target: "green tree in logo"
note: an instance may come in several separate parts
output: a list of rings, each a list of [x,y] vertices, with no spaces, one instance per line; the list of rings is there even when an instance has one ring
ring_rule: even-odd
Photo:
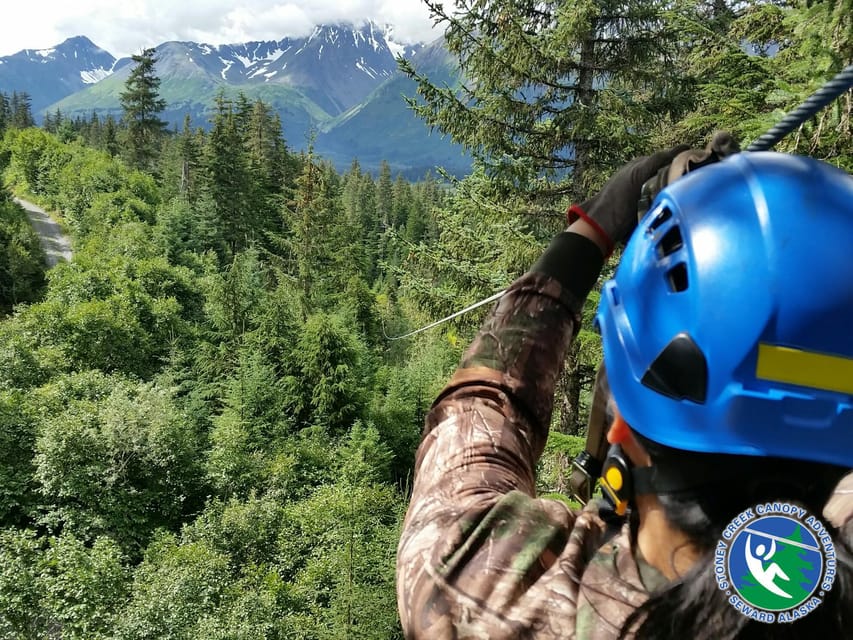
[[[762,561],[762,565],[765,569],[772,563],[777,564],[789,580],[776,577],[773,582],[783,591],[791,596],[790,598],[771,592],[750,572],[743,576],[736,588],[743,599],[749,604],[768,611],[780,611],[797,607],[809,598],[816,584],[806,573],[814,570],[814,552],[797,544],[789,544],[779,541],[775,553],[766,561]],[[785,538],[795,543],[803,543],[802,528],[798,523],[794,523],[794,531]],[[809,537],[808,544],[815,542]]]

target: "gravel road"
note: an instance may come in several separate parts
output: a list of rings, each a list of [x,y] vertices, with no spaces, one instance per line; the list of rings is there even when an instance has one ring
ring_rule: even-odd
[[[55,266],[60,261],[70,261],[72,257],[70,239],[62,232],[61,228],[43,209],[32,203],[16,197],[14,201],[25,209],[33,227],[38,235],[43,249],[46,255],[46,260],[48,268]]]

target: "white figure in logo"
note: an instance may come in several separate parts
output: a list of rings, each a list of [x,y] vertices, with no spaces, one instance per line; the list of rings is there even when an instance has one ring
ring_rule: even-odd
[[[775,562],[764,568],[764,562],[769,560],[774,554],[776,550],[775,540],[771,541],[770,549],[764,555],[765,547],[763,544],[759,544],[755,550],[756,555],[752,555],[751,534],[748,534],[745,552],[745,561],[751,573],[762,586],[769,591],[781,597],[788,598],[793,597],[775,584],[775,578],[779,577],[786,581],[790,580],[780,566]]]

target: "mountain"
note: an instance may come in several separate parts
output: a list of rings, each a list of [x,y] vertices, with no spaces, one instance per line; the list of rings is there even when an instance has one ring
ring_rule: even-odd
[[[10,94],[14,91],[29,93],[33,115],[41,114],[45,108],[63,98],[103,79],[113,72],[117,61],[111,54],[98,47],[83,35],[68,39],[52,48],[39,50],[25,49],[13,55],[0,57],[0,91]]]
[[[395,170],[415,179],[440,164],[459,176],[470,170],[470,159],[463,156],[459,147],[431,132],[408,108],[403,97],[416,95],[415,85],[397,70],[395,55],[406,55],[418,69],[443,82],[454,83],[455,68],[440,41],[429,45],[399,45],[390,30],[369,22],[357,27],[350,25],[326,25],[316,27],[309,37],[225,45],[170,41],[156,47],[156,73],[161,81],[159,92],[168,105],[161,117],[175,127],[180,127],[188,113],[194,126],[208,127],[216,97],[221,93],[232,99],[242,93],[250,100],[262,99],[281,115],[283,134],[290,148],[302,149],[313,134],[317,152],[343,170],[357,157],[365,170],[377,170],[381,161],[386,159]],[[102,71],[100,81],[69,92],[40,109],[32,108],[37,121],[47,112],[60,110],[65,116],[90,118],[91,114],[121,116],[120,95],[133,65],[129,59],[116,60],[110,57],[112,72]],[[4,78],[0,64],[0,91],[22,90]],[[65,89],[54,82],[53,90],[58,94]],[[101,51],[85,38],[78,39]],[[41,62],[30,60],[31,67]]]
[[[382,160],[387,160],[395,170],[413,180],[440,165],[453,174],[464,175],[470,171],[471,161],[458,146],[451,143],[437,131],[433,132],[413,114],[403,96],[415,97],[417,93],[415,82],[396,70],[390,77],[375,89],[367,99],[320,127],[315,147],[325,157],[342,166],[351,162],[356,148],[361,167],[371,169],[378,167]],[[414,68],[428,76],[437,86],[452,85],[458,82],[458,72],[454,61],[443,46],[440,39],[409,56]]]

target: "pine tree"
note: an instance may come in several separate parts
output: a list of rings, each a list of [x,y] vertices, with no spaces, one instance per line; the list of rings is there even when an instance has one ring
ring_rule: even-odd
[[[498,191],[498,199],[517,192],[548,198],[553,207],[553,197],[565,194],[576,200],[583,199],[615,167],[649,147],[649,138],[662,116],[680,109],[679,77],[675,52],[681,43],[670,15],[674,4],[660,0],[591,0],[583,2],[512,0],[466,3],[464,9],[452,12],[433,0],[425,0],[436,22],[444,24],[447,49],[456,57],[464,79],[459,87],[437,87],[405,60],[401,62],[402,71],[418,82],[421,100],[410,99],[412,106],[430,127],[437,128],[470,150]]]
[[[128,162],[133,166],[141,170],[150,171],[157,156],[161,139],[165,132],[166,123],[159,118],[159,114],[163,112],[166,106],[166,101],[158,96],[160,80],[155,73],[156,60],[154,48],[147,48],[140,54],[131,57],[135,64],[125,84],[125,91],[119,95],[124,114],[124,121],[127,128],[127,146],[126,151]]]

